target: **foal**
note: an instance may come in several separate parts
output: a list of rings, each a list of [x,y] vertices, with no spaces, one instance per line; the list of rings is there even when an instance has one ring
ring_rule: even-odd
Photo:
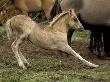
[[[67,40],[67,33],[69,29],[83,30],[83,27],[79,21],[74,11],[75,10],[68,10],[63,12],[59,15],[54,18],[52,22],[50,22],[50,24],[45,28],[40,28],[43,26],[41,26],[37,23],[36,23],[30,18],[24,15],[19,15],[14,17],[10,19],[6,22],[6,29],[8,38],[11,39],[12,32],[15,32],[16,34],[16,39],[12,44],[12,46],[11,46],[14,53],[17,59],[19,66],[20,66],[24,69],[26,69],[25,65],[23,64],[25,63],[29,65],[29,64],[25,58],[22,54],[19,48],[19,45],[22,43],[23,39],[27,38],[29,40],[34,44],[37,46],[42,47],[40,48],[50,49],[59,50],[63,52],[65,52],[74,56],[80,60],[85,64],[92,67],[98,67],[98,65],[96,65],[92,63],[91,63],[84,59],[69,46]]]

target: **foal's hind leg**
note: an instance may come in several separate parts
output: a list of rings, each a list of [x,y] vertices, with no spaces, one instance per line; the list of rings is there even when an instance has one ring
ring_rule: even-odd
[[[20,67],[24,68],[22,69],[26,69],[26,68],[23,63],[21,59],[20,55],[18,51],[18,49],[20,41],[19,39],[16,39],[12,44],[11,46],[17,60]]]
[[[68,45],[64,45],[59,48],[59,49],[64,52],[65,52],[74,56],[80,60],[85,64],[91,67],[98,67],[98,65],[96,65],[88,61],[83,58],[77,53]]]
[[[29,66],[29,63],[28,62],[21,52],[20,48],[19,47],[19,51],[21,59],[21,60]]]
[[[27,35],[24,34],[22,35],[17,39],[13,42],[12,47],[12,49],[17,59],[19,66],[23,68],[23,69],[27,69],[26,68],[23,62],[25,60],[23,55],[22,57],[21,55],[23,54],[19,53],[19,46],[24,38],[26,38]]]

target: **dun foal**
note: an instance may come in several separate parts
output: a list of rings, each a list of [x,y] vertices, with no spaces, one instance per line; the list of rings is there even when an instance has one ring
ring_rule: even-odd
[[[29,65],[29,64],[25,58],[22,54],[19,48],[19,45],[22,43],[23,39],[27,38],[29,40],[34,44],[37,46],[42,47],[40,48],[50,49],[59,50],[63,52],[65,52],[74,56],[80,60],[85,64],[92,67],[98,67],[98,65],[96,65],[92,63],[91,63],[84,59],[69,46],[67,40],[67,33],[69,29],[83,30],[83,27],[77,17],[74,11],[75,10],[67,10],[69,11],[65,11],[59,15],[54,18],[52,22],[50,22],[50,23],[46,28],[42,28],[39,24],[34,22],[32,19],[27,16],[23,15],[19,15],[14,17],[10,19],[6,22],[6,29],[8,38],[11,39],[12,32],[15,32],[16,34],[16,39],[12,44],[12,46],[11,46],[14,53],[17,59],[19,66],[20,66],[24,69],[26,69],[25,65],[23,64],[25,63]]]

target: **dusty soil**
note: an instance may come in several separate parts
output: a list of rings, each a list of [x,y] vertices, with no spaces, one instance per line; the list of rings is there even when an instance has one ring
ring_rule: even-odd
[[[79,68],[77,69],[84,68],[90,69],[91,68],[84,66],[86,65],[81,64],[83,63],[79,61],[78,60],[71,56],[67,57],[65,53],[63,53],[56,51],[47,50],[41,49],[36,47],[30,43],[26,41],[25,41],[23,45],[21,45],[21,49],[24,55],[28,60],[35,59],[37,60],[38,58],[45,57],[52,57],[60,59],[63,61],[67,61],[65,62],[72,65],[76,65],[75,66]],[[72,43],[72,47],[76,52],[80,53],[81,56],[86,59],[96,64],[99,64],[101,67],[99,69],[105,66],[106,66],[110,65],[110,64],[109,60],[101,60],[97,58],[95,54],[90,53],[90,51],[88,49],[88,43],[84,43],[79,41]],[[9,65],[11,62],[13,66],[17,66],[16,63],[18,62],[15,63],[16,60],[10,46],[12,42],[13,41],[7,41],[9,40],[5,37],[2,39],[0,39],[0,63],[5,62],[6,65]],[[84,80],[82,81],[93,82],[108,82],[105,80],[96,80],[91,78],[85,77],[81,77],[80,79]],[[71,66],[66,69],[70,69],[68,68],[72,69]],[[80,64],[80,67],[77,66]]]

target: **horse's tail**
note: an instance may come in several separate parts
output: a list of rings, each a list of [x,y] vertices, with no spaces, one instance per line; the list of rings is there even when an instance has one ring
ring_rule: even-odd
[[[12,32],[11,24],[11,20],[9,20],[11,19],[7,20],[6,25],[6,31],[8,39],[11,40]]]

